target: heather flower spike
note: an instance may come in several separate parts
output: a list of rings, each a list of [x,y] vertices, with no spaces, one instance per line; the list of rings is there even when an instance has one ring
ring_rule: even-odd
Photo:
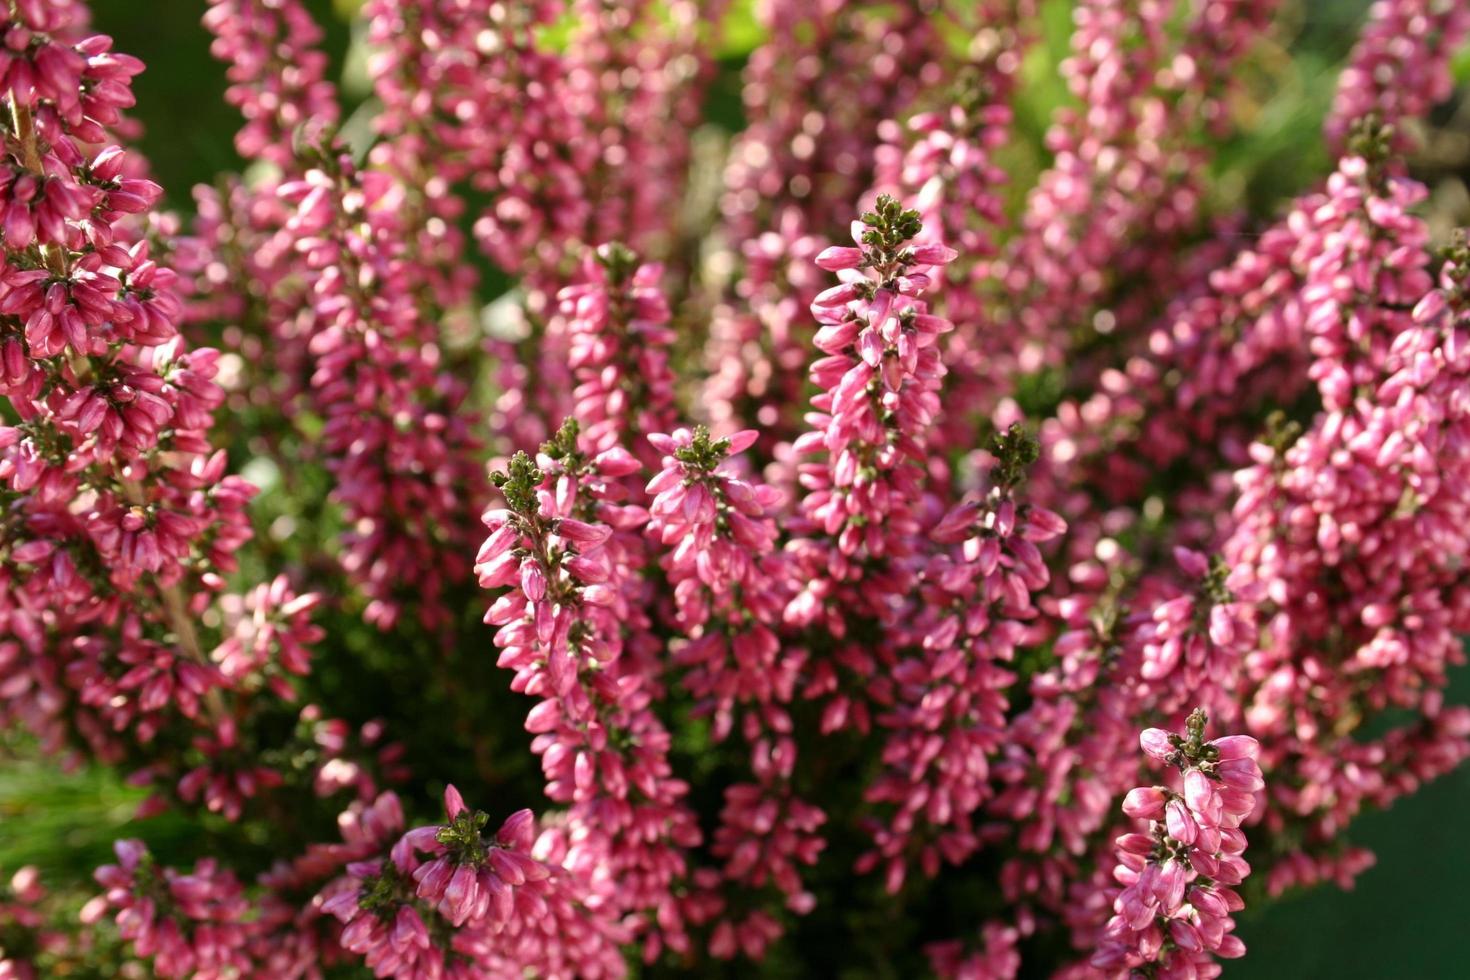
[[[1229,913],[1244,907],[1235,889],[1250,871],[1242,856],[1246,841],[1239,828],[1256,808],[1256,792],[1265,786],[1257,760],[1259,744],[1250,736],[1235,735],[1205,742],[1206,713],[1197,708],[1187,717],[1185,735],[1151,728],[1141,733],[1139,743],[1151,759],[1177,770],[1182,779],[1173,786],[1137,787],[1124,798],[1123,810],[1131,818],[1148,823],[1147,833],[1127,833],[1116,840],[1119,864],[1113,875],[1123,887],[1113,902],[1114,915],[1106,927],[1105,937],[1090,960],[1093,966],[1112,976],[1127,977],[1150,971],[1167,978],[1215,974],[1214,957],[1237,958],[1245,953],[1244,943],[1231,934],[1235,924]]]

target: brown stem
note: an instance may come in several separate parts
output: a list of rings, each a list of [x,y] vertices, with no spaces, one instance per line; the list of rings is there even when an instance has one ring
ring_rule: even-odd
[[[20,147],[23,165],[38,176],[44,172],[41,157],[35,135],[33,120],[29,106],[15,97],[13,91],[10,96],[11,109],[14,122],[15,135]]]
[[[14,134],[19,146],[23,166],[38,177],[44,177],[44,166],[35,132],[34,123],[30,108],[12,92],[10,96],[10,106],[14,124]],[[52,242],[40,246],[41,253],[47,269],[55,276],[63,279],[67,274],[67,255],[61,247]]]
[[[204,666],[210,666],[210,661],[203,650],[183,593],[177,584],[164,585],[160,584],[159,589],[167,619],[175,634],[178,644],[191,659]],[[204,695],[205,706],[211,718],[217,722],[222,722],[227,716],[227,710],[218,689],[210,688]],[[142,486],[137,480],[118,478],[128,502],[137,507],[146,507],[146,496]]]

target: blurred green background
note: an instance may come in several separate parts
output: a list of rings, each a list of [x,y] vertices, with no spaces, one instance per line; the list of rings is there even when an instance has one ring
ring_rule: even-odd
[[[1242,915],[1241,931],[1251,955],[1225,972],[1237,980],[1276,978],[1412,978],[1436,980],[1470,977],[1470,906],[1463,883],[1470,879],[1470,852],[1460,822],[1470,810],[1470,770],[1463,769],[1385,812],[1368,815],[1355,827],[1354,840],[1376,851],[1380,860],[1351,893],[1322,888]],[[1223,148],[1216,164],[1223,201],[1264,215],[1317,178],[1327,166],[1317,132],[1331,96],[1336,72],[1362,20],[1366,0],[1309,0],[1285,6],[1278,50],[1266,54],[1262,77],[1247,80],[1255,101],[1243,110],[1249,130]],[[141,143],[174,209],[190,210],[190,187],[240,165],[231,143],[238,117],[223,101],[223,68],[208,55],[209,37],[199,24],[203,0],[95,0],[96,27],[116,38],[119,49],[143,58],[149,69],[136,83],[137,115],[146,129]],[[61,777],[22,741],[0,746],[0,755],[19,759],[0,768],[0,869],[33,862],[81,878],[109,857],[111,839],[133,833],[145,835],[163,861],[169,862],[171,840],[190,854],[201,850],[198,827],[168,815],[135,829],[127,819],[140,796],[108,772],[86,769]],[[1046,39],[1028,59],[1019,109],[1016,188],[1023,192],[1044,157],[1039,145],[1050,111],[1066,96],[1055,69],[1066,50],[1071,8],[1065,0],[1045,2]],[[1470,204],[1463,180],[1470,140],[1456,105],[1442,112],[1414,169],[1430,183],[1437,236],[1466,219]],[[739,68],[759,36],[747,2],[736,4],[709,121],[720,130],[739,128]],[[328,30],[328,46],[349,103],[365,96],[362,56],[347,22],[356,0],[307,0]],[[1470,670],[1456,675],[1451,700],[1470,701]],[[1470,62],[1462,58],[1456,72],[1464,83]],[[214,826],[205,821],[203,849]]]

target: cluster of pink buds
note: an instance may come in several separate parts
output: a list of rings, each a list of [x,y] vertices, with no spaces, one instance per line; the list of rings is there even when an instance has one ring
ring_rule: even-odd
[[[668,364],[668,349],[676,335],[668,325],[670,310],[658,284],[664,270],[657,264],[640,264],[628,247],[615,243],[599,246],[583,264],[582,281],[564,289],[557,295],[562,321],[552,325],[565,331],[565,365],[572,370],[576,383],[569,409],[584,427],[585,436],[596,450],[628,445],[650,465],[658,458],[644,449],[644,437],[672,429],[674,380]]]
[[[279,166],[289,166],[293,159],[292,143],[301,127],[330,127],[340,114],[333,86],[324,79],[328,57],[317,47],[323,34],[299,0],[211,0],[203,23],[214,36],[210,52],[228,65],[226,101],[239,109],[247,122],[235,139],[236,149],[247,159],[261,158]]]
[[[913,858],[928,876],[936,875],[942,861],[961,863],[981,846],[973,816],[991,795],[991,761],[1005,744],[1007,691],[1016,679],[1010,667],[1017,648],[1036,636],[1033,598],[1051,578],[1038,545],[1059,536],[1067,527],[1058,515],[1017,500],[1015,490],[1037,457],[1038,445],[1016,425],[993,441],[992,487],[984,499],[963,502],[946,513],[928,535],[940,548],[925,564],[920,582],[921,605],[897,633],[907,649],[892,669],[894,691],[877,722],[887,730],[880,772],[866,791],[867,799],[894,809],[886,824],[875,829],[876,849],[863,855],[859,868],[884,866],[888,891],[898,892]]]
[[[782,565],[776,551],[777,528],[771,515],[782,496],[772,486],[748,481],[738,468],[736,457],[756,441],[756,431],[742,430],[725,439],[714,439],[704,427],[651,434],[648,441],[663,454],[661,471],[646,486],[651,499],[648,535],[669,550],[661,562],[673,585],[679,625],[687,639],[673,657],[675,664],[686,669],[685,682],[700,700],[700,711],[715,716],[715,737],[724,738],[735,724],[735,706],[750,707],[742,733],[754,743],[763,731],[786,734],[792,725],[783,706],[792,700],[799,664],[782,657],[777,631],[784,602]]]
[[[686,671],[683,682],[698,699],[696,712],[713,715],[715,740],[723,740],[735,727],[750,746],[754,782],[727,786],[719,826],[713,836],[713,853],[724,861],[723,878],[755,890],[774,884],[789,909],[808,911],[815,899],[802,885],[799,867],[814,864],[825,843],[817,831],[827,819],[820,809],[794,795],[791,784],[797,752],[789,706],[795,695],[803,658],[784,649],[777,632],[787,595],[785,563],[775,549],[777,529],[770,515],[781,499],[780,493],[768,485],[746,481],[735,458],[755,442],[757,433],[745,429],[725,439],[713,439],[703,426],[648,437],[663,456],[661,472],[646,486],[652,496],[648,534],[669,550],[661,563],[674,587],[678,625],[684,635],[672,660]],[[722,957],[741,952],[757,958],[782,929],[766,909],[758,907],[737,921],[721,917],[710,938],[711,954]]]
[[[469,809],[452,785],[444,793],[447,823],[414,828],[401,836],[384,852],[386,833],[401,830],[402,814],[389,794],[397,821],[373,826],[373,810],[363,813],[370,823],[361,832],[344,823],[345,844],[315,858],[317,862],[348,859],[344,873],[326,885],[314,903],[316,910],[341,922],[340,946],[363,960],[377,977],[476,980],[520,975],[622,977],[624,968],[616,944],[625,937],[617,923],[594,914],[584,904],[574,879],[561,869],[531,855],[536,843],[535,820],[528,809],[511,814],[493,835],[486,835],[487,814]],[[299,879],[307,869],[299,866],[293,874]]]
[[[343,922],[342,947],[362,957],[376,975],[406,978],[446,975],[446,961],[468,953],[472,944],[503,932],[511,935],[533,924],[515,922],[554,896],[553,870],[528,855],[534,839],[534,819],[529,811],[515,812],[489,840],[484,836],[487,814],[468,810],[454,787],[445,790],[446,825],[418,827],[399,838],[386,859],[356,861],[321,894],[321,910]]]
[[[404,569],[415,568],[413,600],[427,625],[438,629],[449,618],[441,597],[447,586],[469,575],[458,550],[442,546],[465,538],[472,522],[462,496],[482,479],[469,452],[475,443],[458,411],[464,386],[439,368],[440,352],[414,295],[423,270],[400,254],[398,231],[405,188],[382,171],[359,171],[347,154],[328,146],[314,168],[280,187],[279,194],[296,208],[285,228],[294,238],[311,291],[312,398],[325,418],[322,439],[350,525],[344,536],[344,567],[360,582],[369,600],[364,617],[385,630],[393,625],[406,598],[400,594]]]
[[[245,308],[231,311],[248,327],[273,336],[262,358],[272,370],[254,380],[254,387],[287,387],[274,395],[246,392],[260,401],[289,396],[277,409],[293,420],[307,410],[326,420],[321,438],[346,518],[341,561],[365,594],[365,618],[387,630],[409,602],[431,630],[443,630],[451,617],[440,596],[447,587],[468,583],[470,570],[460,550],[473,530],[473,509],[458,504],[484,481],[475,441],[460,411],[465,386],[444,365],[438,324],[454,323],[473,278],[451,258],[463,245],[448,229],[456,209],[417,168],[424,143],[405,139],[359,168],[336,142],[333,128],[340,111],[332,85],[324,81],[319,29],[301,3],[217,0],[204,21],[215,35],[214,54],[231,65],[229,99],[248,119],[236,142],[242,154],[270,162],[272,176],[249,186],[206,192],[198,246],[232,262],[251,284]],[[420,566],[411,599],[393,582],[402,568]],[[301,318],[302,303],[312,306],[312,317]]]
[[[668,760],[671,737],[651,708],[656,684],[644,645],[646,625],[637,615],[639,530],[649,517],[646,508],[629,502],[626,478],[639,469],[637,461],[621,446],[598,451],[571,421],[533,458],[521,451],[495,479],[507,506],[486,511],[485,522],[491,533],[479,552],[476,568],[483,588],[513,587],[492,604],[485,621],[498,627],[499,665],[516,671],[511,689],[542,699],[528,714],[525,728],[534,734],[533,749],[541,757],[549,797],[571,806],[566,856],[572,870],[613,889],[605,896],[612,909],[656,915],[647,925],[650,956],[667,943],[678,949],[687,943],[672,886],[686,874],[685,851],[699,842],[700,832],[684,800],[688,784],[674,776]]]
[[[1080,106],[1059,110],[1045,138],[1054,163],[1037,178],[1018,232],[991,271],[1001,289],[995,299],[1002,328],[991,333],[994,344],[1018,353],[1021,365],[1057,364],[1070,355],[1078,334],[1067,326],[1089,322],[1094,336],[1115,337],[1129,333],[1151,309],[1185,287],[1187,263],[1178,262],[1175,248],[1187,232],[1200,226],[1206,159],[1199,144],[1199,130],[1218,131],[1230,116],[1225,108],[1234,76],[1233,67],[1268,28],[1274,4],[1271,0],[1214,0],[1190,6],[1187,14],[1169,3],[1133,3],[1120,0],[1086,0],[1077,5],[1070,55],[1060,68]],[[1137,285],[1124,300],[1113,287],[1121,277]],[[1167,22],[1178,15],[1187,19],[1176,35]],[[1073,372],[1091,374],[1088,365],[1072,367]]]
[[[720,232],[731,248],[735,272],[711,325],[707,355],[712,376],[704,398],[714,431],[721,436],[748,426],[760,427],[762,456],[807,430],[802,418],[811,338],[807,308],[824,283],[809,259],[847,223],[854,202],[873,189],[893,190],[877,180],[879,133],[889,121],[908,115],[926,87],[939,84],[944,35],[913,5],[885,8],[840,0],[815,6],[794,0],[758,4],[755,14],[770,37],[751,54],[742,76],[747,126],[733,142],[723,176]],[[866,98],[849,98],[848,78],[864,77]],[[772,479],[785,490],[790,480]]]
[[[1257,630],[1254,605],[1240,601],[1230,588],[1230,573],[1218,558],[1213,563],[1197,552],[1179,547],[1174,555],[1185,578],[1199,583],[1192,591],[1156,602],[1146,622],[1141,624],[1130,639],[1141,648],[1140,679],[1157,685],[1161,691],[1171,687],[1191,693],[1196,700],[1209,703],[1228,703],[1234,669],[1254,650]]]
[[[312,623],[309,615],[319,605],[321,596],[314,594],[296,595],[285,576],[279,576],[268,583],[261,583],[244,596],[230,595],[222,597],[221,605],[227,637],[210,655],[226,679],[267,684],[276,696],[285,701],[293,700],[295,696],[287,675],[305,675],[309,670],[310,648],[325,635],[322,628]]]
[[[1324,131],[1336,149],[1346,148],[1353,125],[1372,115],[1387,123],[1421,116],[1432,106],[1446,99],[1454,89],[1451,60],[1470,30],[1470,10],[1457,3],[1440,3],[1435,0],[1376,0],[1370,8],[1368,20],[1344,69]],[[1405,145],[1409,134],[1400,128],[1394,136],[1400,145]]]
[[[352,864],[384,854],[404,832],[405,818],[399,798],[390,791],[371,798],[355,800],[336,818],[342,840],[329,843],[312,843],[292,860],[279,860],[256,880],[259,886],[248,948],[257,975],[278,975],[296,980],[312,977],[323,967],[351,962],[356,954],[344,946],[341,923],[323,907],[336,886],[327,883],[340,878]],[[303,902],[301,896],[314,896]]]
[[[0,175],[5,190],[3,263],[0,267],[0,346],[7,411],[0,425],[0,489],[6,494],[0,550],[0,633],[16,639],[0,647],[8,671],[2,714],[24,722],[54,746],[69,737],[104,759],[121,760],[132,747],[149,747],[150,763],[132,773],[137,782],[174,783],[177,794],[231,814],[271,776],[249,761],[227,776],[214,765],[223,747],[236,748],[237,724],[269,669],[302,670],[301,652],[264,638],[250,665],[231,658],[230,673],[211,660],[200,626],[220,613],[213,605],[251,532],[245,510],[255,489],[227,471],[227,456],[209,442],[213,415],[224,399],[217,351],[189,348],[177,332],[183,309],[179,278],[169,264],[174,224],[149,212],[161,194],[142,161],[113,143],[142,63],[112,51],[110,38],[84,35],[87,13],[82,6],[26,3],[5,8],[8,135]],[[308,602],[289,612],[290,630],[309,641]],[[164,743],[182,747],[178,754],[153,748]]]
[[[980,932],[980,946],[978,950],[968,951],[960,940],[929,945],[925,950],[935,975],[950,980],[992,980],[1015,977],[1021,966],[1021,955],[1017,948],[1021,933],[1015,926],[997,921],[986,922]]]
[[[781,214],[777,227],[742,244],[743,275],[733,286],[733,297],[714,308],[705,352],[710,372],[700,396],[714,433],[726,436],[748,425],[759,426],[758,451],[768,458],[779,444],[798,436],[805,428],[800,416],[810,355],[810,302],[826,284],[826,276],[811,261],[822,248],[822,240],[804,231],[799,212],[790,208]]]
[[[355,729],[342,719],[324,719],[319,706],[307,705],[301,712],[299,723],[303,741],[308,741],[315,756],[313,771],[312,788],[317,796],[325,798],[341,791],[349,791],[360,801],[366,802],[378,798],[379,783],[396,783],[408,779],[410,772],[402,761],[405,750],[403,743],[387,741],[385,727],[381,721],[370,721]]]
[[[920,490],[925,433],[938,411],[937,389],[944,370],[938,356],[937,338],[953,328],[949,322],[929,313],[919,297],[931,281],[926,269],[952,261],[957,253],[938,242],[909,246],[921,227],[916,211],[905,211],[894,198],[885,197],[852,228],[856,247],[832,246],[818,255],[817,265],[838,273],[843,283],[820,293],[811,309],[821,326],[813,342],[825,356],[812,364],[811,379],[822,391],[811,403],[820,412],[814,430],[796,441],[797,453],[825,453],[827,461],[802,468],[805,513],[819,531],[834,540],[842,557],[902,555],[896,546],[914,531],[912,503]]]
[[[734,239],[747,240],[778,224],[780,211],[791,208],[803,232],[820,235],[833,233],[851,213],[852,203],[870,186],[878,126],[884,121],[906,115],[924,88],[937,82],[946,38],[919,7],[883,8],[836,0],[815,6],[795,0],[774,0],[757,8],[770,39],[754,52],[746,68],[745,103],[750,122],[733,147],[724,177],[723,218]],[[862,78],[869,98],[849,98],[852,78]]]
[[[677,0],[661,5],[638,3],[612,7],[597,0],[576,0],[567,6],[577,16],[577,27],[563,56],[567,102],[575,109],[575,122],[586,135],[588,202],[591,207],[583,237],[588,242],[623,240],[642,252],[651,246],[668,247],[667,191],[681,179],[681,170],[688,165],[701,102],[716,67],[711,49],[700,41],[701,27],[718,23],[728,0]]]
[[[47,917],[42,904],[49,895],[35,866],[25,866],[16,871],[7,882],[0,883],[0,935],[7,937],[0,947],[0,977],[4,980],[38,980],[37,958],[63,950],[68,942],[66,935],[47,927]],[[16,943],[22,936],[33,941],[22,945]]]
[[[1106,938],[1092,958],[1093,966],[1122,978],[1147,967],[1151,975],[1167,980],[1219,975],[1214,957],[1236,958],[1245,953],[1244,943],[1231,934],[1235,923],[1229,914],[1244,907],[1235,889],[1250,872],[1242,855],[1247,844],[1239,825],[1256,809],[1256,795],[1265,785],[1257,759],[1258,745],[1252,737],[1237,735],[1204,741],[1205,714],[1197,708],[1187,719],[1185,736],[1150,728],[1139,737],[1144,752],[1155,761],[1179,769],[1182,786],[1137,787],[1124,799],[1124,812],[1133,819],[1148,822],[1148,831],[1123,835],[1117,842],[1119,864],[1113,875],[1123,887],[1116,899]]]
[[[887,143],[877,148],[877,186],[919,212],[927,238],[954,246],[961,256],[946,269],[948,281],[959,288],[945,289],[939,310],[958,327],[949,337],[943,359],[946,365],[944,441],[959,444],[972,437],[977,418],[989,418],[999,397],[1010,392],[1017,345],[994,331],[981,297],[998,249],[995,232],[1005,225],[1003,189],[1007,176],[995,160],[995,153],[1011,135],[1012,111],[1008,102],[1028,39],[1019,29],[1002,28],[976,36],[974,62],[966,66],[953,84],[952,102],[946,110],[915,114],[904,131],[894,122],[885,123]]]
[[[120,935],[140,958],[149,960],[156,975],[166,978],[221,975],[250,968],[244,949],[249,933],[245,920],[249,905],[235,876],[212,859],[201,860],[190,874],[158,867],[145,845],[138,840],[121,840],[115,846],[119,864],[100,867],[95,876],[106,891],[83,907],[83,922],[96,922],[112,911]]]
[[[1259,739],[1268,770],[1293,776],[1273,783],[1263,823],[1273,831],[1292,826],[1317,869],[1300,860],[1270,882],[1276,890],[1296,880],[1343,877],[1364,866],[1361,856],[1337,847],[1340,828],[1370,802],[1379,806],[1468,753],[1465,709],[1445,705],[1441,689],[1448,668],[1464,659],[1459,635],[1465,622],[1460,573],[1446,558],[1463,550],[1467,498],[1455,474],[1464,464],[1458,447],[1466,416],[1455,388],[1465,369],[1451,310],[1462,253],[1446,266],[1443,288],[1436,289],[1428,267],[1427,226],[1411,210],[1426,192],[1418,183],[1390,176],[1382,164],[1391,133],[1370,124],[1354,133],[1359,154],[1344,158],[1317,210],[1322,222],[1301,244],[1302,294],[1312,357],[1306,373],[1315,382],[1324,408],[1307,424],[1279,421],[1251,447],[1252,465],[1237,472],[1233,527],[1222,551],[1247,592],[1269,601],[1258,650],[1248,659],[1238,698],[1248,730]],[[1378,738],[1363,737],[1361,720],[1391,706],[1406,708],[1416,716]],[[1351,583],[1351,597],[1327,604],[1320,597],[1337,582]]]
[[[910,245],[921,229],[917,212],[904,209],[896,199],[885,196],[852,227],[854,247],[833,246],[818,254],[817,265],[839,273],[842,282],[816,296],[811,309],[820,326],[813,343],[825,356],[812,363],[810,377],[821,392],[812,399],[811,429],[794,442],[795,454],[817,458],[800,464],[802,539],[794,552],[805,587],[786,605],[785,620],[796,627],[820,623],[839,639],[847,628],[836,611],[850,602],[880,623],[893,620],[899,600],[909,594],[916,572],[914,549],[919,534],[926,475],[927,435],[939,411],[939,385],[944,373],[937,341],[953,324],[930,313],[920,296],[931,282],[927,269],[953,261],[957,253],[938,242]],[[837,692],[824,727],[841,727],[850,710],[864,727],[866,707]],[[837,691],[838,680],[831,662],[815,664],[811,691]],[[851,648],[838,658],[862,674],[866,655]]]

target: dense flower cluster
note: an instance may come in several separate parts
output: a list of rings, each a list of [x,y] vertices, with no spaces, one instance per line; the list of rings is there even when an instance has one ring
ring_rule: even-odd
[[[1470,11],[1460,4],[1393,0],[1377,0],[1371,7],[1368,21],[1343,73],[1326,128],[1327,137],[1341,148],[1356,121],[1374,114],[1387,119],[1412,120],[1449,96],[1454,87],[1446,53],[1455,50],[1470,32]]]
[[[1218,975],[1213,956],[1236,958],[1245,952],[1244,944],[1230,933],[1235,924],[1228,914],[1244,906],[1235,889],[1250,871],[1242,856],[1247,841],[1239,828],[1256,807],[1255,793],[1265,785],[1256,758],[1259,745],[1249,736],[1231,736],[1204,742],[1205,714],[1197,709],[1188,719],[1186,736],[1150,728],[1139,737],[1145,752],[1155,761],[1177,766],[1182,775],[1182,789],[1159,786],[1138,787],[1127,794],[1122,808],[1129,817],[1148,822],[1148,831],[1125,834],[1118,839],[1119,866],[1113,875],[1123,887],[1114,904],[1116,915],[1109,921],[1106,940],[1092,958],[1093,965],[1125,977],[1147,964],[1157,964],[1155,975],[1166,978]]]
[[[6,55],[8,126],[4,162],[4,264],[0,271],[6,414],[0,421],[0,633],[6,677],[5,719],[24,724],[55,748],[76,739],[99,757],[117,762],[140,750],[156,758],[146,782],[177,779],[164,732],[217,744],[231,737],[225,691],[234,690],[236,709],[246,708],[240,677],[221,673],[194,625],[236,566],[235,552],[251,535],[246,507],[255,489],[227,472],[227,458],[208,441],[213,411],[222,403],[217,350],[188,348],[180,334],[179,278],[169,264],[172,222],[151,212],[161,189],[142,175],[144,165],[113,142],[141,62],[112,51],[109,38],[80,36],[86,21],[81,7],[29,4],[6,16],[11,52]],[[209,744],[203,747],[205,775],[219,762]],[[275,659],[266,643],[261,659]]]
[[[202,18],[223,68],[243,171],[196,190],[188,219],[168,213],[135,140],[134,58],[116,51],[79,0],[8,0],[0,14],[0,746],[93,774],[113,768],[139,804],[109,863],[82,880],[27,865],[0,887],[0,978],[87,975],[313,980],[353,969],[403,979],[622,977],[639,968],[717,971],[710,959],[819,963],[814,976],[890,959],[893,972],[967,978],[1212,977],[1244,950],[1232,913],[1299,886],[1351,880],[1372,862],[1350,825],[1470,758],[1470,710],[1445,696],[1470,624],[1470,245],[1442,243],[1418,150],[1470,27],[1464,4],[1378,0],[1347,62],[1322,131],[1332,163],[1283,184],[1242,163],[1276,5],[1264,0],[1079,0],[1051,106],[1030,84],[1052,55],[1053,3],[366,0],[341,89],[329,78],[342,53],[302,0],[212,0]],[[1251,196],[1283,185],[1291,203],[1264,216]],[[497,828],[454,787],[511,814]],[[153,833],[163,812],[197,834]]]
[[[522,451],[511,459],[508,471],[495,476],[508,506],[485,513],[490,531],[476,565],[482,587],[516,586],[493,604],[485,620],[500,627],[495,636],[501,666],[515,670],[512,689],[541,699],[525,719],[535,752],[541,756],[548,798],[569,805],[558,844],[570,866],[599,892],[608,914],[654,913],[647,942],[651,955],[664,943],[687,947],[674,886],[686,875],[686,850],[699,842],[699,828],[683,799],[688,784],[673,776],[668,758],[671,737],[653,710],[653,698],[661,687],[647,623],[634,603],[639,596],[640,526],[648,520],[647,509],[628,501],[623,478],[640,469],[636,460],[620,446],[597,452],[593,438],[569,422],[533,459]]]
[[[487,814],[469,810],[452,785],[445,792],[446,824],[416,828],[398,838],[385,854],[354,861],[317,898],[319,909],[342,923],[341,945],[362,957],[376,975],[472,978],[533,975],[602,977],[623,975],[623,964],[616,947],[619,935],[583,908],[565,872],[531,855],[536,834],[533,816],[526,809],[513,814],[487,839]]]
[[[201,860],[190,874],[157,867],[142,841],[124,839],[116,844],[117,864],[98,869],[97,882],[107,891],[83,910],[83,921],[94,921],[113,910],[120,937],[131,944],[136,956],[150,961],[159,976],[223,975],[245,969],[249,961],[243,954],[248,935],[243,920],[248,908],[241,886],[233,874],[210,859]]]
[[[937,339],[953,327],[918,298],[929,284],[928,268],[951,262],[956,253],[941,243],[909,244],[921,228],[918,216],[890,196],[881,196],[875,208],[852,225],[855,247],[831,246],[817,255],[818,266],[838,272],[843,282],[818,294],[811,310],[820,327],[812,342],[823,356],[811,364],[811,380],[821,392],[812,399],[811,428],[792,444],[792,454],[817,457],[796,470],[804,493],[791,547],[803,587],[787,606],[784,617],[790,625],[809,628],[820,625],[840,641],[849,628],[848,617],[859,612],[880,625],[892,625],[915,583],[928,435],[939,409],[939,387],[944,372]],[[867,697],[848,690],[836,667],[852,672],[861,685],[876,667],[866,644],[849,641],[811,666],[808,694],[819,688],[832,696],[822,726],[829,731],[851,723],[866,729],[870,724]]]

